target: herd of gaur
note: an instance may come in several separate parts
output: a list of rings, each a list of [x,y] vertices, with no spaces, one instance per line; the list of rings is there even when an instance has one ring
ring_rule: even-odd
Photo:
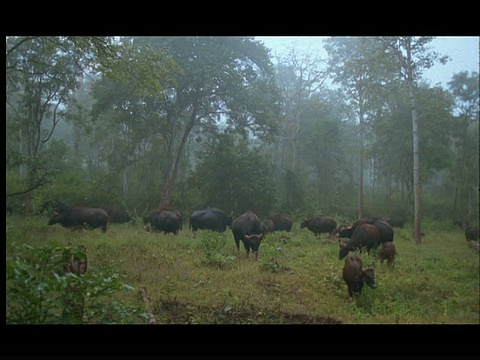
[[[308,218],[301,222],[300,228],[306,228],[318,236],[323,233],[327,233],[338,238],[339,248],[339,260],[345,259],[342,273],[350,297],[361,292],[365,283],[371,288],[375,288],[374,264],[364,267],[360,258],[356,252],[366,251],[369,255],[373,249],[382,263],[386,260],[389,267],[393,267],[397,252],[393,243],[394,233],[393,227],[403,227],[404,221],[400,216],[394,216],[384,219],[372,217],[366,217],[358,220],[351,224],[344,223],[337,227],[337,223],[334,218],[327,216],[317,216]],[[260,244],[265,235],[277,231],[291,232],[293,222],[289,217],[282,215],[276,215],[268,218],[262,223],[256,213],[250,210],[235,218],[221,209],[213,207],[208,207],[192,211],[189,217],[189,228],[194,232],[198,230],[211,230],[219,232],[226,232],[227,226],[231,228],[236,246],[238,257],[240,249],[240,242],[243,243],[247,256],[252,252],[257,259]],[[103,208],[81,207],[73,207],[64,202],[57,200],[51,200],[44,203],[43,210],[50,210],[54,213],[47,224],[51,225],[59,223],[64,227],[74,229],[87,228],[92,229],[99,228],[105,232],[109,223],[122,223],[130,221],[132,217],[124,210],[112,207]],[[174,209],[162,209],[153,211],[143,218],[145,229],[160,232],[178,234],[183,222],[181,212]],[[465,233],[466,241],[478,241],[479,237],[478,227],[467,226]]]

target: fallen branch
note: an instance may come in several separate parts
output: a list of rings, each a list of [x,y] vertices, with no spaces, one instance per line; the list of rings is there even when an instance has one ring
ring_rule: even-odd
[[[152,312],[151,305],[151,301],[147,293],[146,287],[141,287],[140,289],[140,293],[144,302],[146,306],[147,313],[148,319],[148,323],[151,324],[155,324],[157,323],[155,318]]]

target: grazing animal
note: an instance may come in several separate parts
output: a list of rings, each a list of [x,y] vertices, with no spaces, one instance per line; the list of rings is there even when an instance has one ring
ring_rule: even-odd
[[[370,224],[376,227],[379,233],[379,243],[383,243],[393,241],[394,233],[392,226],[388,222],[372,217],[367,217],[359,219],[350,226],[346,225],[341,225],[336,231],[337,237],[344,238],[351,238],[353,234],[358,227],[363,224]]]
[[[43,213],[47,212],[54,213],[60,213],[65,212],[71,209],[71,207],[68,203],[58,200],[48,200],[44,202],[40,211]]]
[[[266,220],[262,225],[263,228],[265,232],[269,232],[282,231],[290,232],[292,228],[293,224],[292,220],[286,216],[282,215],[274,215]]]
[[[262,223],[262,229],[265,234],[273,232],[275,226],[272,220],[270,219],[268,219]]]
[[[388,242],[392,242],[394,237],[394,232],[392,226],[387,222],[383,220],[376,220],[371,224],[376,227],[379,233],[379,242],[380,244]]]
[[[180,210],[167,208],[163,208],[161,209],[157,209],[148,214],[143,217],[143,221],[144,225],[151,225],[154,218],[160,213],[164,211],[170,211],[176,213],[181,219],[182,217]],[[182,226],[179,228],[182,229]]]
[[[343,238],[350,238],[353,232],[351,232],[351,227],[352,225],[344,221],[335,231],[335,233],[336,237]]]
[[[237,250],[237,256],[239,256],[239,251],[240,241],[242,241],[248,257],[251,249],[254,254],[255,254],[255,258],[258,259],[258,252],[260,244],[265,234],[262,228],[262,225],[258,217],[254,212],[249,210],[238,217],[233,221],[231,227],[235,242]]]
[[[340,247],[339,254],[339,260],[343,259],[348,255],[349,251],[354,251],[358,250],[363,251],[365,248],[369,254],[372,249],[377,248],[379,244],[379,232],[376,227],[370,224],[364,223],[356,228],[350,240],[345,243],[339,242]]]
[[[390,224],[392,228],[396,228],[395,227],[399,228],[403,228],[405,221],[403,217],[396,215],[392,215],[385,219],[384,220]]]
[[[305,228],[305,227],[311,231],[317,236],[323,233],[327,233],[332,234],[337,227],[337,223],[332,217],[318,216],[317,217],[313,217],[306,219],[301,223],[300,228]]]
[[[85,228],[91,229],[100,228],[104,233],[107,229],[108,219],[108,214],[104,209],[97,208],[74,207],[64,212],[56,213],[49,219],[48,225],[59,223],[64,227],[74,229],[80,229]]]
[[[225,211],[217,208],[207,207],[208,208],[193,211],[189,218],[189,226],[194,232],[200,229],[206,229],[215,231],[219,232],[223,232],[226,230],[227,226],[231,226],[232,220],[231,216],[227,215]]]
[[[386,242],[381,245],[378,251],[378,257],[380,260],[382,265],[385,259],[386,261],[387,259],[387,264],[390,268],[394,266],[395,257],[397,254],[395,246],[393,242]]]
[[[127,211],[123,209],[119,208],[111,207],[106,207],[104,208],[103,208],[107,213],[109,217],[109,222],[112,223],[125,223],[130,221],[131,217]]]
[[[148,225],[152,223],[153,218],[161,212],[161,210],[155,210],[153,211],[147,215],[146,214],[143,218],[143,221],[144,225]]]
[[[152,229],[160,232],[164,232],[164,234],[171,233],[178,235],[179,230],[182,228],[182,220],[181,213],[177,210],[161,210],[153,213],[151,217],[151,223]]]
[[[351,225],[340,226],[337,230],[337,236],[341,238],[350,238],[353,234],[357,227],[365,223],[371,224],[378,219],[371,217],[365,217],[360,219],[356,221]]]
[[[465,237],[467,241],[478,241],[479,239],[479,231],[478,227],[476,227],[468,226],[465,231]]]
[[[350,255],[346,257],[343,270],[343,278],[348,288],[348,294],[352,299],[355,293],[361,293],[365,283],[374,290],[376,286],[374,275],[374,264],[364,269],[361,259],[356,255]]]

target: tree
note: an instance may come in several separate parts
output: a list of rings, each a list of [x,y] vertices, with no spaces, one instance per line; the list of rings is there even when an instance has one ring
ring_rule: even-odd
[[[299,134],[299,168],[309,181],[306,193],[311,195],[307,198],[317,206],[309,211],[337,212],[340,201],[340,194],[349,194],[351,187],[344,183],[344,179],[348,179],[353,168],[348,162],[347,154],[350,146],[350,129],[356,130],[356,126],[343,120],[345,115],[343,107],[343,94],[339,91],[329,91],[323,90],[311,96],[309,100],[305,102],[305,108],[301,116],[302,128]]]
[[[129,39],[122,39],[116,62],[103,71],[101,79],[95,82],[92,92],[95,103],[92,109],[92,115],[94,124],[90,143],[93,150],[95,162],[91,162],[91,168],[95,170],[97,187],[103,188],[114,194],[126,194],[129,188],[135,188],[135,195],[147,194],[152,199],[152,193],[160,189],[158,185],[163,170],[161,165],[165,163],[168,139],[165,99],[169,97],[175,82],[174,76],[180,69],[172,57],[163,50],[146,45],[142,47],[130,43]]]
[[[199,196],[199,203],[195,206],[213,206],[221,208],[229,212],[233,211],[238,215],[250,209],[255,211],[261,216],[267,216],[275,204],[275,185],[273,179],[273,163],[267,156],[263,155],[259,147],[255,146],[248,140],[234,134],[218,133],[209,138],[204,150],[199,155],[200,161],[188,180],[189,184]]]
[[[454,75],[448,85],[450,90],[456,101],[456,110],[454,139],[455,159],[452,171],[455,189],[454,195],[453,208],[455,218],[458,212],[456,203],[460,202],[460,217],[462,220],[462,225],[464,229],[473,214],[478,219],[478,156],[479,148],[478,137],[479,91],[478,84],[479,78],[477,72],[467,73],[469,72],[461,72]]]
[[[182,70],[175,75],[175,84],[169,89],[168,96],[156,99],[161,105],[162,112],[156,116],[158,120],[162,119],[162,130],[166,144],[161,200],[159,206],[164,207],[169,205],[177,179],[180,162],[184,154],[186,144],[193,129],[212,126],[224,126],[230,131],[263,138],[270,138],[275,129],[275,119],[278,118],[280,101],[274,80],[272,66],[267,49],[260,43],[249,37],[180,37],[166,38],[134,38],[134,44],[149,44],[153,47],[162,49],[172,56]]]
[[[364,207],[364,170],[366,118],[367,114],[372,103],[372,99],[376,93],[375,88],[380,79],[373,76],[373,59],[368,45],[371,44],[364,38],[358,37],[338,37],[325,40],[325,48],[329,55],[329,68],[334,82],[340,84],[347,96],[347,100],[356,111],[358,118],[359,128],[359,170],[358,193],[358,218],[363,217]]]
[[[291,47],[286,55],[277,58],[276,71],[276,81],[282,96],[282,107],[283,113],[278,122],[279,128],[275,139],[273,151],[276,164],[276,173],[277,183],[282,184],[278,189],[281,199],[281,208],[285,211],[296,211],[304,206],[303,194],[305,186],[302,178],[302,159],[298,156],[301,148],[301,134],[304,121],[303,112],[308,111],[310,98],[320,90],[327,77],[327,72],[321,68],[324,62],[320,57],[309,49],[303,52],[298,51],[295,47]]]
[[[416,94],[417,85],[423,70],[431,67],[438,59],[442,64],[447,61],[448,57],[439,57],[437,53],[427,49],[427,44],[433,40],[433,37],[418,37],[407,36],[403,37],[379,37],[380,51],[375,53],[385,55],[392,66],[397,69],[398,73],[406,82],[408,89],[412,120],[413,164],[414,206],[414,212],[415,216],[414,225],[414,237],[417,244],[421,244],[421,193],[422,183],[420,177],[420,155],[419,132],[419,119],[417,111]]]
[[[396,186],[402,190],[402,194],[407,193],[410,204],[414,207],[413,198],[414,187],[413,182],[413,158],[412,149],[411,112],[410,102],[408,91],[405,87],[399,87],[395,92],[386,97],[386,103],[382,111],[371,123],[374,136],[369,155],[375,158],[379,169],[378,175],[386,181],[386,197],[388,213],[393,214],[392,197]],[[452,99],[449,93],[440,87],[429,88],[427,84],[420,84],[417,89],[417,106],[423,125],[419,130],[420,150],[422,154],[420,173],[423,183],[427,183],[437,172],[448,167],[451,159],[450,138],[452,131]]]
[[[301,115],[306,108],[306,103],[312,94],[315,94],[322,86],[327,77],[328,73],[320,68],[324,61],[309,50],[305,52],[298,52],[293,46],[285,56],[277,60],[276,75],[277,83],[282,95],[284,113],[283,120],[280,125],[280,136],[276,141],[290,143],[290,151],[286,151],[284,156],[291,158],[284,165],[286,169],[294,173],[298,170],[297,163],[297,157],[301,119]]]
[[[54,169],[44,146],[50,141],[59,122],[65,118],[65,110],[73,92],[78,86],[79,80],[86,69],[92,70],[96,69],[96,61],[101,58],[107,61],[108,56],[115,53],[110,49],[112,45],[108,38],[98,37],[59,37],[15,36],[7,38],[6,66],[7,118],[8,137],[7,150],[7,158],[16,158],[15,166],[25,173],[26,180],[25,187],[22,191],[7,194],[7,197],[26,193],[26,214],[29,214],[31,192],[51,181]]]

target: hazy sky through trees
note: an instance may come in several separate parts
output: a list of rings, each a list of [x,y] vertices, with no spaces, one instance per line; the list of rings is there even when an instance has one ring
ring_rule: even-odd
[[[447,87],[447,82],[449,82],[454,74],[462,71],[466,71],[470,72],[474,71],[479,72],[479,36],[438,36],[428,45],[440,55],[447,55],[451,58],[445,65],[435,64],[432,68],[425,71],[423,77],[430,82],[432,86],[440,83],[443,87]],[[328,37],[316,36],[259,36],[255,39],[262,41],[268,48],[272,49],[271,55],[280,54],[293,46],[299,50],[303,50],[318,51],[321,58],[326,58],[327,54],[323,47],[323,39]]]

